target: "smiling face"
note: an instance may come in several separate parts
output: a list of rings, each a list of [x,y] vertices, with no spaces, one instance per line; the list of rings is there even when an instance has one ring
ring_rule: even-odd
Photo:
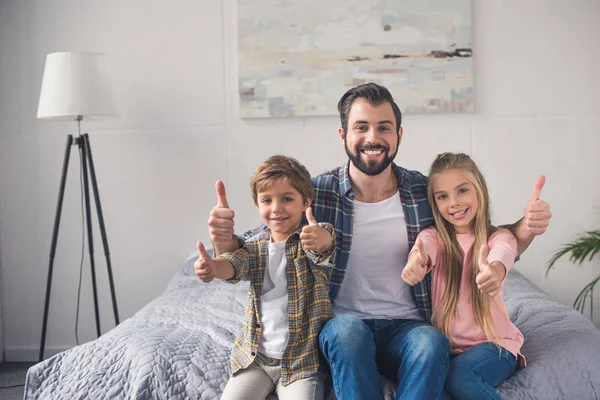
[[[354,166],[360,171],[369,176],[379,175],[391,164],[396,155],[402,132],[402,127],[396,132],[396,119],[391,104],[387,101],[373,107],[365,98],[357,98],[352,104],[348,117],[347,131],[344,133],[343,127],[339,129],[340,138],[344,141],[346,152]]]
[[[457,169],[448,169],[431,176],[433,192],[436,206],[443,218],[455,227],[457,233],[473,233],[474,221],[477,214],[479,204],[476,189],[465,173]]]
[[[311,198],[304,201],[302,195],[285,179],[278,179],[271,184],[270,187],[257,193],[257,205],[261,218],[266,225],[270,228],[273,242],[278,242],[285,241],[290,234],[300,227],[302,216],[311,202]]]

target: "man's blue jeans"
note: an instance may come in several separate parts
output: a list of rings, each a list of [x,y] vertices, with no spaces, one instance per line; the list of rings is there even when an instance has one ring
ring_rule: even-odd
[[[505,349],[489,342],[474,346],[464,352],[452,357],[450,361],[450,366],[444,394],[441,398],[445,400],[453,398],[457,400],[482,399],[502,400],[494,388],[512,375],[518,366],[518,361],[514,355]]]
[[[437,399],[441,396],[447,375],[450,352],[449,343],[442,333],[426,322],[409,320],[363,320],[348,314],[334,318],[327,322],[320,333],[319,340],[321,352],[329,364],[336,396],[340,400],[383,400],[378,370],[389,378],[399,383],[396,399]]]

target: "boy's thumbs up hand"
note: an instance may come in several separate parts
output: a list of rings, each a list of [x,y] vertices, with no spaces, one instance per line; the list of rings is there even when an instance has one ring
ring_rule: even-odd
[[[402,272],[402,279],[409,285],[413,286],[422,281],[425,276],[429,262],[429,256],[425,253],[423,242],[418,238],[415,244],[415,250],[411,254],[407,263]]]
[[[483,294],[487,294],[492,297],[498,294],[501,289],[501,285],[505,275],[506,270],[503,264],[499,262],[495,262],[491,264],[488,261],[489,250],[487,245],[482,245],[479,252],[478,263],[479,272],[476,278],[476,281],[478,288]]]
[[[318,223],[314,217],[312,213],[312,208],[310,207],[308,207],[305,214],[308,222],[310,226],[318,225]]]
[[[204,246],[201,242],[197,242],[197,246],[198,252],[199,257],[194,264],[194,269],[197,276],[204,282],[209,282],[213,280],[215,276],[215,268],[214,261],[207,252]]]
[[[312,213],[312,208],[308,207],[306,210],[306,218],[308,222],[308,225],[304,226],[300,235],[300,237],[302,244],[306,250],[310,250],[318,252],[323,252],[328,249],[332,244],[332,238],[330,234],[326,229],[319,226]]]

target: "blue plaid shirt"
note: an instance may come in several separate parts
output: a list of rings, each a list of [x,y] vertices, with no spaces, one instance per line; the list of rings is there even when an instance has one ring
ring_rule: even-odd
[[[329,223],[334,226],[336,237],[336,255],[334,268],[330,282],[330,297],[332,301],[336,299],[344,278],[351,250],[354,209],[353,203],[355,195],[350,182],[349,161],[342,166],[312,178],[313,185],[315,190],[315,197],[312,204],[312,211],[316,221]],[[410,249],[414,245],[417,235],[421,230],[430,226],[434,223],[430,206],[427,200],[427,177],[417,171],[410,171],[393,164],[392,168],[397,178],[400,198],[405,216]],[[413,298],[424,319],[429,322],[432,313],[431,296],[431,274],[427,274],[423,280],[413,287]],[[250,237],[257,233],[257,230],[246,233],[242,239]],[[398,268],[398,274],[402,273],[403,264]],[[264,230],[265,225],[257,229]]]

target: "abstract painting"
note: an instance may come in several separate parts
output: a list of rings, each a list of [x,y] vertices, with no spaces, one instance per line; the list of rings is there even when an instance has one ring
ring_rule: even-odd
[[[375,82],[388,88],[404,113],[449,113],[473,111],[473,78],[471,36],[471,0],[238,0],[238,40],[240,117],[244,118],[326,116],[337,115],[337,101],[349,88],[366,82]]]

